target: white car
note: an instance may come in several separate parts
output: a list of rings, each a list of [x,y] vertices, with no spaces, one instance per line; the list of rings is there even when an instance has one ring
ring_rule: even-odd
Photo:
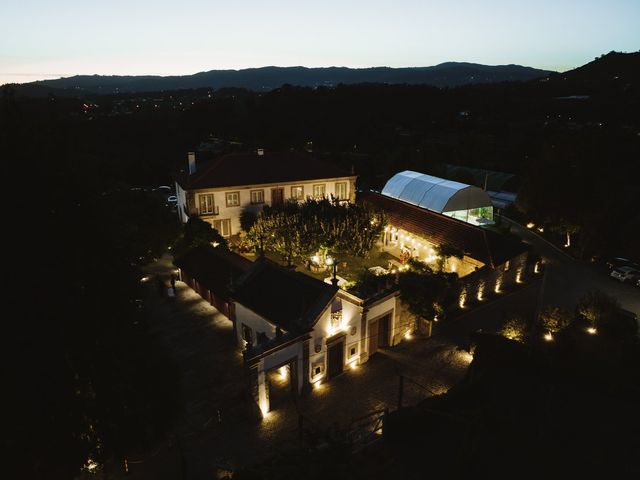
[[[623,266],[612,270],[610,276],[621,282],[630,282],[636,280],[640,272],[632,267],[627,266]]]

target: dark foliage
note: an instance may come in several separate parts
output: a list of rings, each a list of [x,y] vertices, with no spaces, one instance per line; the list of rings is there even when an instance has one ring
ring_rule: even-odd
[[[11,216],[17,223],[14,245],[4,252],[18,261],[10,282],[17,287],[12,299],[16,302],[15,317],[2,337],[12,340],[3,350],[11,364],[4,438],[5,453],[11,457],[8,478],[73,478],[89,455],[98,462],[142,451],[164,436],[178,411],[177,375],[164,352],[150,337],[139,282],[141,265],[165,251],[175,230],[175,216],[153,194],[129,190],[121,163],[110,158],[108,134],[98,143],[99,130],[88,133],[89,123],[74,118],[75,101],[48,100],[34,104],[19,102],[5,93],[0,106],[2,159],[11,159],[9,178],[23,191],[11,204]]]
[[[227,240],[219,234],[217,230],[213,228],[211,224],[193,215],[183,227],[182,231],[175,243],[173,247],[173,254],[177,257],[196,247],[205,246],[224,248],[228,248]]]

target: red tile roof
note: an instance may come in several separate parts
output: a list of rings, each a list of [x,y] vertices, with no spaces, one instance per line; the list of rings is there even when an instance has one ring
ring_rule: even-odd
[[[253,262],[233,252],[219,248],[204,247],[198,247],[177,258],[174,263],[191,277],[197,279],[198,282],[217,295],[226,300],[229,296],[229,287],[232,282],[238,279],[249,269]]]
[[[515,237],[504,235],[437,213],[373,192],[363,192],[358,195],[358,202],[366,202],[377,208],[386,212],[390,224],[411,233],[418,235],[435,244],[447,244],[462,250],[468,256],[484,263],[493,268],[503,264],[508,260],[528,250],[528,246]]]
[[[262,156],[255,153],[237,153],[225,155],[214,161],[206,167],[192,175],[184,177],[178,181],[186,189],[194,189],[291,182],[330,178],[348,177],[353,176],[337,167],[323,162],[306,153],[290,152],[265,152]]]

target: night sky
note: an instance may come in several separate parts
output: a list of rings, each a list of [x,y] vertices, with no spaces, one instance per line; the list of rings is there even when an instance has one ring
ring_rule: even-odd
[[[113,0],[106,2],[79,0],[23,0],[18,2],[2,2],[2,28],[0,32],[0,84],[83,74],[189,74],[204,70],[255,67],[270,65],[287,66],[428,66],[447,61],[465,61],[488,64],[519,64],[562,71],[576,67],[612,50],[631,52],[640,49],[640,0],[539,0],[532,2],[509,0],[453,0],[449,1],[405,0],[388,1],[362,0],[339,1],[259,0],[222,1],[216,0]]]

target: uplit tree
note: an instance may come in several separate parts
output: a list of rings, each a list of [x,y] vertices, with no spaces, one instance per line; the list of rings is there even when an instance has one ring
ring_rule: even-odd
[[[509,339],[520,342],[523,342],[525,338],[526,328],[526,321],[519,316],[513,316],[507,320],[500,331],[501,335]]]
[[[256,223],[258,216],[257,212],[255,210],[248,208],[244,208],[240,215],[240,225],[243,231],[248,232],[251,228]]]
[[[422,262],[412,259],[408,263],[409,269],[398,274],[398,282],[400,289],[402,301],[406,303],[410,311],[415,315],[426,320],[432,320],[437,317],[442,318],[444,314],[457,300],[460,287],[458,276],[451,273],[435,272]]]
[[[554,334],[570,326],[570,325],[573,320],[572,314],[568,311],[559,307],[547,307],[541,312],[540,317],[541,326],[547,333]]]
[[[615,321],[616,314],[619,309],[619,304],[616,299],[598,290],[585,293],[579,300],[576,309],[578,314],[582,316],[589,324],[591,328],[596,328],[609,325]]]
[[[224,248],[228,248],[227,242],[225,238],[221,236],[217,230],[213,228],[211,224],[193,215],[184,226],[181,235],[175,243],[173,249],[175,255],[179,255],[199,246],[206,246]]]
[[[367,256],[378,238],[386,222],[383,214],[363,205],[341,205],[326,199],[316,201],[310,199],[302,203],[291,201],[279,205],[267,206],[258,215],[257,219],[247,234],[247,240],[257,248],[267,248],[281,254],[289,266],[296,258],[302,258],[322,250],[348,254],[363,257]]]
[[[447,260],[452,257],[457,259],[462,260],[464,256],[464,252],[458,248],[451,245],[446,244],[442,244],[435,247],[434,249],[438,257],[437,261],[440,272],[444,270],[447,265]]]

